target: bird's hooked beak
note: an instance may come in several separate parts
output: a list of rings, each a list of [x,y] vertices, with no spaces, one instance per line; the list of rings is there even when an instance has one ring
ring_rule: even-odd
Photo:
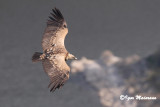
[[[77,60],[76,56],[75,58],[74,56],[74,60]]]
[[[70,59],[77,60],[77,58],[73,55],[71,53],[71,57],[73,58]]]
[[[68,57],[67,55],[66,60],[77,60],[77,59],[74,55],[70,54],[68,54]]]
[[[74,55],[70,55],[72,56],[68,59],[77,60],[77,59]]]

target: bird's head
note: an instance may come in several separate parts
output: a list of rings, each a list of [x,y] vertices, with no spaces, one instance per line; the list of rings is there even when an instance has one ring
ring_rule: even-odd
[[[66,60],[77,60],[77,58],[73,55],[69,53],[66,58]]]

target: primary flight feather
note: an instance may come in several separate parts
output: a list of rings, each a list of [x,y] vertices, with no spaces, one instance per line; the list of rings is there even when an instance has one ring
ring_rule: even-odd
[[[32,61],[35,62],[42,61],[42,63],[44,70],[48,75],[50,79],[50,84],[47,86],[49,87],[51,92],[54,92],[58,87],[58,89],[64,85],[64,84],[69,78],[70,67],[67,65],[66,61],[70,59],[77,59],[74,55],[70,54],[66,49],[64,43],[65,38],[68,32],[68,30],[66,22],[61,12],[57,8],[53,8],[52,11],[51,16],[48,17],[50,18],[47,22],[47,26],[45,30],[44,34],[42,38],[42,45],[43,53],[37,52],[36,51],[32,57]]]

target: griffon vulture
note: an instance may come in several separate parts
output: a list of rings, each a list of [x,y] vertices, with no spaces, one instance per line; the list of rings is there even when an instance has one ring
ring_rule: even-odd
[[[50,83],[48,86],[49,89],[50,87],[50,91],[53,92],[58,88],[58,89],[64,85],[64,84],[69,78],[70,67],[67,65],[66,61],[70,59],[77,59],[74,55],[70,54],[66,49],[64,43],[65,38],[68,32],[66,21],[65,21],[63,16],[59,10],[60,9],[55,8],[51,10],[53,11],[49,17],[50,18],[47,22],[47,26],[45,30],[44,34],[42,38],[42,43],[43,53],[37,52],[36,51],[32,57],[32,61],[35,62],[42,61],[42,63],[44,70],[48,75],[50,79]]]

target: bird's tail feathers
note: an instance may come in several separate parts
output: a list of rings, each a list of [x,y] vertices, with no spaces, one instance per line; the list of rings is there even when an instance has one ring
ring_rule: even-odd
[[[42,60],[40,56],[44,53],[36,52],[35,52],[32,57],[32,62],[37,62]]]

